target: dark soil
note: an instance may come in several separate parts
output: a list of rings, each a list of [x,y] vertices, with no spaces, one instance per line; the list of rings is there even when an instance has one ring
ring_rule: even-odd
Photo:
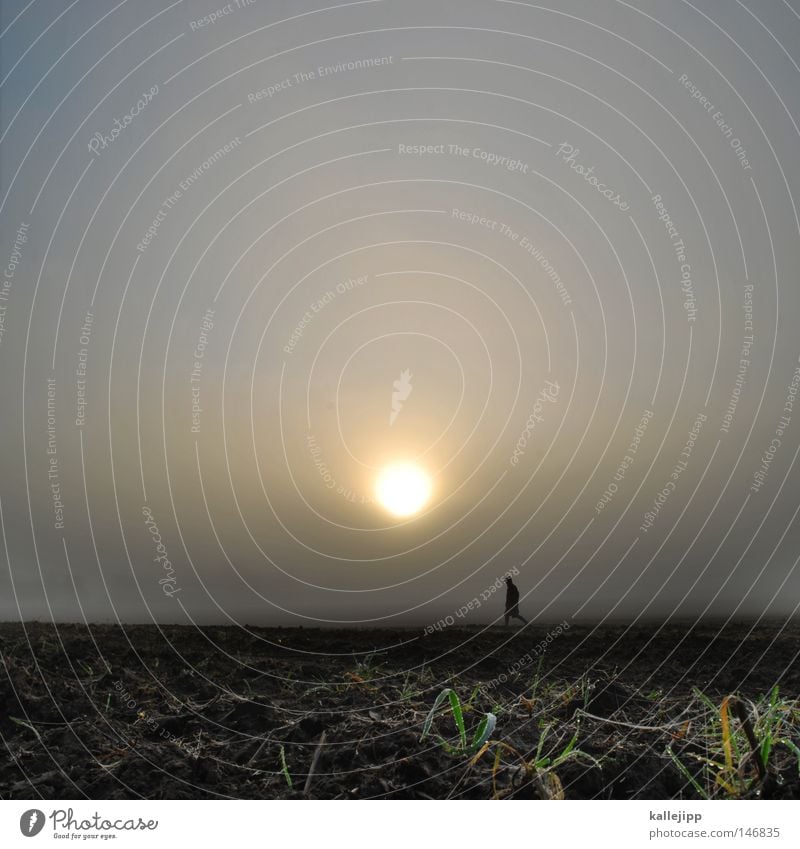
[[[4,798],[494,798],[699,798],[701,793],[759,798],[800,798],[799,761],[791,746],[776,740],[760,775],[747,742],[745,723],[762,735],[770,692],[780,738],[800,745],[800,628],[732,626],[570,627],[537,650],[554,628],[530,626],[523,630],[452,628],[425,637],[420,630],[351,630],[154,626],[61,626],[0,623],[0,646],[5,671],[0,678],[0,795]],[[487,750],[477,759],[461,750],[453,716],[445,701],[425,739],[421,729],[436,697],[446,686],[454,689],[463,704],[468,744],[485,711],[495,713],[497,722]],[[721,752],[720,703],[735,692],[743,719],[731,718],[737,774],[726,775],[727,788],[704,773],[701,758]]]

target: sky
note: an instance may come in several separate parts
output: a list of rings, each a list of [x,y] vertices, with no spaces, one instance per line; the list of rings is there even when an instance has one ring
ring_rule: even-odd
[[[796,0],[551,1],[425,0],[178,2],[2,2],[0,35],[0,399],[0,619],[360,626],[487,624],[503,614],[502,576],[514,574],[523,614],[534,622],[795,617],[800,599],[797,457],[800,451],[799,216],[800,6]],[[375,500],[380,471],[397,462],[413,463],[431,479],[431,497],[418,513],[400,519]]]

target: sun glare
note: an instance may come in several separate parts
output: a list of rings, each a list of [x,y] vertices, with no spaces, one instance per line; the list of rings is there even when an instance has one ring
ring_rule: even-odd
[[[418,466],[408,463],[401,463],[387,467],[381,471],[376,481],[375,492],[377,501],[392,514],[399,517],[406,517],[415,514],[421,510],[430,498],[432,486],[429,476]]]

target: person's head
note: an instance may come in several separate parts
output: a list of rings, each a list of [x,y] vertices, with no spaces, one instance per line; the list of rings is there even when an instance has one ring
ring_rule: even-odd
[[[507,575],[504,579],[507,584],[510,585],[513,583],[512,580],[511,575]]]

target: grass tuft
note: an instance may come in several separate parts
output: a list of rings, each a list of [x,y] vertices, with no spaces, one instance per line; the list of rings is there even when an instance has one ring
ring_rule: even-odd
[[[437,741],[442,748],[450,754],[457,755],[469,755],[481,748],[494,731],[496,724],[496,717],[491,711],[484,714],[475,731],[472,740],[468,744],[466,728],[464,721],[464,709],[456,692],[450,688],[445,688],[438,695],[424,722],[421,740],[425,739],[431,731],[435,716],[443,702],[447,699],[457,728],[459,740],[455,746],[441,736],[437,736]],[[470,702],[470,707],[475,694],[474,692]]]

